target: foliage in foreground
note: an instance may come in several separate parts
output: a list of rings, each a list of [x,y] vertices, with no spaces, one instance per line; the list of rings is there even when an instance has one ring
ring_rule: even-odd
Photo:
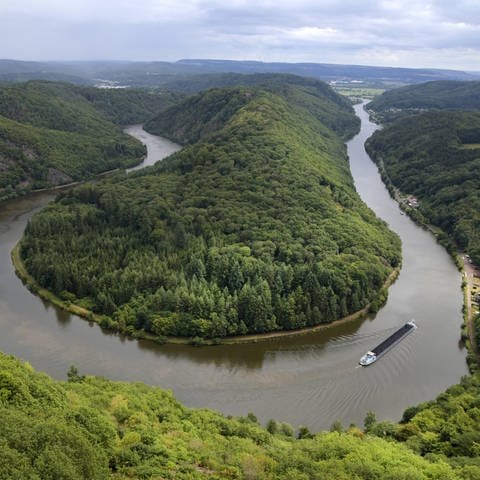
[[[367,432],[384,438],[388,438],[403,442],[416,453],[432,461],[444,460],[454,467],[461,478],[468,479],[480,479],[480,376],[476,375],[463,377],[460,383],[449,388],[434,400],[410,407],[405,410],[402,421],[398,425],[391,422],[379,422],[371,421],[368,426]]]
[[[253,415],[243,418],[226,418],[212,411],[187,409],[177,402],[171,393],[139,383],[130,384],[110,381],[101,378],[72,376],[69,383],[55,381],[10,356],[0,354],[0,479],[14,478],[80,480],[113,478],[214,479],[268,479],[303,480],[376,479],[405,480],[478,478],[478,466],[449,466],[439,454],[426,460],[399,443],[364,435],[358,428],[351,428],[348,433],[334,432],[306,436],[314,438],[295,439],[286,425],[271,433],[257,424]]]
[[[418,197],[420,204],[417,214],[421,214],[431,223],[439,227],[451,237],[461,249],[465,249],[476,263],[480,265],[480,112],[429,112],[399,120],[382,130],[376,132],[367,142],[367,150],[375,161],[382,162],[390,181],[405,194],[412,194]]]
[[[151,169],[118,180],[80,187],[65,194],[30,221],[20,250],[28,270],[41,285],[65,299],[105,315],[101,325],[127,333],[144,332],[151,334],[211,338],[298,328],[325,323],[355,312],[377,298],[388,275],[400,263],[400,240],[361,201],[354,188],[342,140],[317,119],[315,103],[307,109],[290,100],[295,94],[289,85],[287,99],[267,91],[241,88],[211,90],[185,101],[181,107],[166,111],[161,123],[177,136],[194,143]]]

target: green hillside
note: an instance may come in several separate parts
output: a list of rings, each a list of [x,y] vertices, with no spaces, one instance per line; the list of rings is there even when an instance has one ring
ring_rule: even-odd
[[[30,221],[20,252],[27,268],[40,285],[69,301],[93,310],[105,327],[136,335],[173,336],[210,338],[292,329],[326,323],[357,311],[373,301],[372,309],[377,309],[386,296],[384,282],[400,261],[400,239],[362,203],[354,188],[342,139],[315,117],[315,104],[310,111],[290,99],[297,97],[288,84],[286,97],[265,90],[241,88],[210,90],[168,111],[154,122],[170,127],[171,135],[195,143],[149,170],[100,184],[83,186],[65,194]]]
[[[337,94],[325,83],[318,80],[287,74],[256,74],[248,75],[242,74],[229,73],[225,74],[213,74],[197,75],[176,80],[166,85],[168,89],[190,94],[206,90],[215,87],[230,87],[235,86],[258,87],[280,95],[294,105],[303,108],[337,133],[344,138],[348,138],[358,131],[360,123],[358,118],[352,115],[352,109],[350,101],[344,97]],[[166,118],[174,118],[177,123],[188,120],[197,108],[202,109],[202,105],[196,105],[200,102],[208,102],[209,98],[203,94],[189,99],[189,104],[173,108],[168,116],[161,115],[147,123],[147,129],[155,133],[161,133],[171,134],[168,123],[164,125]],[[182,143],[186,143],[192,139],[172,136]]]
[[[473,110],[480,109],[480,81],[435,81],[399,88],[387,91],[376,97],[373,101],[368,104],[368,109],[373,111],[382,122],[391,121],[399,117],[407,114],[418,113],[424,110],[436,109],[447,110]]]
[[[410,448],[423,456],[431,458],[442,458],[444,455],[452,466],[463,469],[463,478],[477,478],[480,473],[480,410],[480,378],[478,374],[462,378],[460,383],[449,388],[435,399],[407,409],[404,413],[401,423],[388,433],[398,440],[405,441]],[[373,430],[381,431],[381,426],[377,425]]]
[[[61,84],[46,82],[28,82],[26,83],[4,87],[0,88],[0,114],[9,119],[40,128],[66,131],[89,135],[105,135],[118,134],[118,130],[83,97],[75,92],[76,88],[68,84]]]
[[[444,456],[441,448],[423,458],[400,443],[367,435],[357,428],[350,428],[347,433],[339,432],[312,434],[305,428],[299,431],[300,439],[296,439],[290,426],[271,421],[267,431],[258,425],[253,414],[243,418],[226,418],[214,411],[186,409],[168,392],[139,383],[127,384],[94,377],[83,377],[71,368],[68,382],[58,382],[11,357],[0,353],[0,479],[51,479],[74,480],[107,479],[216,479],[337,480],[341,479],[390,480],[454,480],[479,478],[478,452],[472,457]],[[420,433],[430,417],[421,412],[402,429],[410,437],[406,444],[434,445],[438,435]],[[462,416],[462,424],[466,422],[465,405],[473,403],[464,397],[456,397],[456,419]],[[422,413],[425,420],[417,422],[419,427],[407,429]],[[463,445],[471,445],[478,432],[468,439],[464,436]],[[448,431],[451,436],[458,423],[453,423]],[[372,430],[381,430],[382,425],[369,425]],[[461,455],[466,455],[466,450],[458,449]],[[449,428],[442,420],[443,429]]]
[[[110,133],[113,129],[111,123],[122,125],[137,123],[142,123],[164,109],[171,106],[181,99],[182,95],[160,90],[154,91],[135,89],[111,89],[80,86],[64,83],[36,81],[31,81],[24,83],[5,86],[0,87],[0,114],[10,119],[40,127],[91,134],[100,133]]]
[[[119,133],[99,137],[37,127],[13,121],[0,115],[0,199],[34,188],[42,188],[91,177],[98,173],[120,167],[124,167],[137,163],[145,153],[144,146],[132,138]]]
[[[162,89],[134,89],[130,88],[120,89],[85,87],[78,87],[73,90],[83,97],[97,110],[105,114],[106,118],[112,122],[119,125],[126,125],[143,123],[151,118],[163,110],[174,105],[183,99],[185,95],[181,93],[177,93]]]
[[[26,83],[0,87],[0,200],[11,197],[36,188],[42,188],[89,178],[96,174],[115,168],[131,166],[138,162],[145,153],[145,149],[138,141],[123,133],[117,124],[142,122],[164,108],[171,106],[179,95],[163,93],[156,94],[132,90],[102,90],[91,87],[80,87],[67,84],[35,81]]]
[[[425,216],[428,221],[436,225],[453,238],[460,248],[467,250],[476,264],[480,262],[480,112],[431,112],[399,120],[382,130],[376,132],[367,142],[367,151],[377,162],[381,161],[392,184],[406,194],[414,194],[420,201],[420,205],[415,214]]]

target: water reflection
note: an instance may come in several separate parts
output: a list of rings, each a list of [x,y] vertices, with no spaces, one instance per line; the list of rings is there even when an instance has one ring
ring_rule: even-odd
[[[67,311],[62,309],[58,308],[54,309],[58,324],[62,327],[67,327],[70,323],[72,319],[72,315]]]
[[[274,352],[281,352],[287,356],[289,351],[296,355],[300,352],[306,352],[314,350],[318,353],[324,350],[327,343],[332,348],[339,348],[346,343],[358,338],[355,334],[365,321],[372,321],[375,317],[370,315],[362,319],[357,319],[353,321],[329,326],[324,330],[292,336],[273,337],[256,343],[229,345],[217,345],[198,347],[170,344],[160,345],[150,340],[138,340],[138,349],[150,352],[159,357],[167,358],[173,362],[181,358],[197,364],[212,364],[219,368],[252,370],[261,369],[267,356],[271,359]]]

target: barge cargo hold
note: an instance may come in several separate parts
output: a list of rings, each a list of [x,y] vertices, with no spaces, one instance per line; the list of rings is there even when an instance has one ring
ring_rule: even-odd
[[[389,337],[370,351],[361,357],[359,364],[363,366],[367,366],[373,363],[377,360],[394,346],[402,340],[406,336],[417,328],[417,327],[413,319],[405,324],[399,329],[396,331]]]

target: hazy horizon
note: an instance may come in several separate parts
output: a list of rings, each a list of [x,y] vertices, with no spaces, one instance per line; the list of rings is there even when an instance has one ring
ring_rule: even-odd
[[[455,68],[433,67],[427,67],[423,66],[417,67],[406,67],[394,65],[381,65],[345,63],[302,61],[273,61],[253,60],[248,58],[242,59],[220,58],[204,58],[197,57],[193,58],[181,58],[174,60],[152,59],[154,60],[120,59],[111,59],[107,58],[99,59],[85,59],[81,60],[65,59],[50,60],[46,59],[34,59],[0,58],[0,61],[29,62],[41,63],[76,64],[107,63],[129,64],[130,63],[168,63],[173,64],[185,61],[197,61],[240,62],[252,62],[268,64],[271,63],[281,63],[294,65],[297,64],[308,64],[348,66],[352,66],[380,68],[401,68],[423,70],[449,70],[475,74],[480,74],[480,66],[478,70],[471,70]]]

